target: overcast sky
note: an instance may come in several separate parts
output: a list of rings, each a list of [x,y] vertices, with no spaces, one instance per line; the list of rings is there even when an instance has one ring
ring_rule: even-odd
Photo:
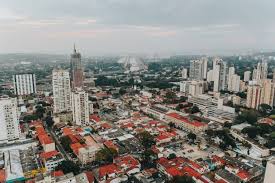
[[[275,0],[0,0],[0,53],[27,52],[54,53],[69,54],[72,50],[73,43],[75,42],[80,51],[88,55],[135,53],[147,53],[151,54],[158,53],[202,53],[239,52],[253,50],[275,50]]]

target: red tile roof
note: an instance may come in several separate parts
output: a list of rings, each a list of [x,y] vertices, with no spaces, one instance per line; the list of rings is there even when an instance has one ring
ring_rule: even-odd
[[[46,160],[53,157],[54,156],[58,155],[60,153],[57,151],[51,151],[49,152],[44,152],[40,154],[40,156],[41,158]]]
[[[128,167],[125,169],[128,169],[140,166],[140,165],[139,161],[134,158],[134,157],[130,155],[128,155],[124,156],[115,158],[115,160],[114,161],[117,166],[121,168],[124,167]]]
[[[250,175],[247,171],[241,170],[237,173],[237,175],[240,179],[245,180],[250,178]]]
[[[55,171],[51,173],[53,175],[51,176],[57,177],[65,175],[64,174],[62,170],[57,170],[59,171]]]
[[[90,115],[89,119],[91,120],[89,121],[93,121],[97,123],[98,121],[99,123],[101,119],[100,118],[98,115],[92,114],[94,115]]]
[[[38,136],[39,142],[43,145],[45,145],[49,144],[54,143],[54,142],[50,136],[47,135],[49,134],[42,134],[44,135],[40,135]]]
[[[83,173],[87,174],[86,175],[89,183],[93,183],[94,181],[94,176],[92,172],[91,171],[87,171]]]
[[[111,148],[117,150],[118,152],[119,147],[118,149],[118,145],[117,147],[112,141],[105,141],[104,144],[107,148]]]
[[[99,177],[100,179],[107,175],[114,173],[119,173],[121,170],[114,164],[111,164],[107,165],[99,167]]]
[[[73,134],[73,132],[71,128],[65,127],[63,129],[63,135],[66,135],[64,136],[71,134]]]
[[[188,123],[189,124],[197,127],[206,126],[207,124],[197,121],[192,121],[192,122],[188,120],[189,119],[185,117],[180,115],[181,114],[175,113],[170,113],[166,115],[169,116],[181,121],[185,123]]]
[[[0,182],[4,182],[2,183],[6,182],[6,176],[5,171],[6,170],[2,169],[0,171]]]
[[[78,155],[79,151],[79,149],[84,147],[82,144],[78,143],[73,143],[75,144],[71,144],[70,146],[73,152],[77,155]]]

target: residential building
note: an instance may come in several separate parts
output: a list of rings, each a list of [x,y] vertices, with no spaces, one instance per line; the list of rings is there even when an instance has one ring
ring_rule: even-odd
[[[14,94],[17,95],[27,95],[36,93],[36,79],[35,74],[17,74],[13,76]]]
[[[232,83],[232,78],[235,73],[235,68],[233,67],[229,67],[228,72],[228,78],[227,76],[228,82],[227,80],[228,84],[228,90],[231,91],[232,90],[232,86],[233,82]]]
[[[182,74],[182,78],[185,79],[189,78],[188,77],[188,70],[185,68],[183,68],[181,74]]]
[[[236,75],[238,74],[234,74],[228,77],[230,77],[230,80],[228,80],[228,91],[239,92],[240,90],[240,76]]]
[[[271,106],[275,105],[274,104],[275,86],[271,81],[271,79],[263,79],[262,81],[261,79],[261,84],[255,85],[249,85],[247,91],[247,101],[246,105],[248,108],[252,108],[257,109],[260,104],[267,104]]]
[[[54,113],[56,113],[67,112],[71,110],[71,95],[70,78],[69,73],[67,70],[59,69],[54,69],[52,73],[52,79],[53,93],[54,109]]]
[[[264,183],[273,183],[275,179],[275,173],[274,175],[275,169],[275,160],[273,157],[273,159],[267,162],[266,170],[265,172]]]
[[[188,118],[177,113],[173,113],[172,111],[172,113],[168,113],[165,118],[166,118],[167,122],[171,122],[175,124],[178,127],[194,133],[196,133],[204,131],[208,128],[208,125],[205,123],[204,123],[197,121],[190,121]]]
[[[82,88],[83,86],[83,82],[84,78],[82,65],[81,60],[81,55],[78,51],[77,53],[76,49],[74,45],[74,51],[72,55],[71,53],[71,62],[70,71],[72,86],[72,88]]]
[[[75,125],[84,126],[89,124],[89,106],[88,93],[86,93],[83,89],[79,88],[76,89],[76,90],[72,92],[71,97],[72,95],[72,107],[73,117],[73,121]]]
[[[214,81],[213,76],[213,70],[209,70],[207,73],[207,82],[209,82]]]
[[[248,108],[252,108],[256,109],[260,103],[262,89],[260,85],[251,85],[247,87],[247,100],[246,105]]]
[[[193,96],[200,95],[204,93],[206,87],[204,86],[206,86],[206,82],[204,81],[198,81],[192,80],[194,81],[181,81],[180,84],[180,91]]]
[[[45,168],[46,168],[46,171],[50,172],[55,170],[56,167],[63,161],[64,161],[64,159],[60,153],[58,151],[54,150],[55,151],[44,152],[40,154],[40,157],[43,163]]]
[[[4,98],[0,98],[0,127],[1,131],[0,136],[0,143],[4,143],[10,141],[16,140],[20,138],[20,133],[19,120],[18,113],[17,100],[16,98],[2,97]]]
[[[214,88],[214,92],[217,92],[221,90],[227,90],[227,66],[226,62],[225,62],[221,59],[216,58],[216,59],[213,60],[213,72]]]
[[[272,80],[274,84],[275,82],[275,67],[273,70],[273,80]]]
[[[244,81],[247,82],[250,80],[251,75],[251,71],[245,71],[244,74]]]
[[[207,78],[207,58],[203,58],[199,60],[191,60],[190,63],[190,67],[189,78],[193,80],[202,80]]]

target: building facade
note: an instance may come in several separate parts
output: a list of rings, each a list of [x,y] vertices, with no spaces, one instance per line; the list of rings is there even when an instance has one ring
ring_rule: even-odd
[[[214,87],[213,91],[216,92],[220,91],[221,90],[227,90],[227,64],[221,59],[216,58],[216,59],[213,60],[213,73]]]
[[[15,98],[0,98],[0,126],[1,130],[0,137],[0,143],[4,143],[10,141],[16,140],[20,138],[20,131],[18,113],[17,103],[17,99]]]
[[[76,49],[74,45],[74,51],[71,55],[70,71],[72,88],[82,88],[83,86],[83,80],[84,80],[82,64],[81,59],[81,55],[78,51],[77,53]]]
[[[75,125],[84,126],[89,124],[89,108],[88,93],[87,93],[83,90],[79,88],[78,89],[72,92],[72,107],[73,117],[73,121]]]
[[[71,110],[71,95],[70,78],[69,73],[67,70],[59,69],[54,69],[52,75],[53,94],[54,102],[54,113],[56,113],[67,112]]]
[[[36,93],[36,79],[35,74],[17,74],[13,76],[14,94],[19,96],[32,94]]]

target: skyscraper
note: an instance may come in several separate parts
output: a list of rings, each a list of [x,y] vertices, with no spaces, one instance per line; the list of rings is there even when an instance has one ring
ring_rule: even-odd
[[[246,82],[250,80],[251,71],[245,71],[244,74],[244,81]]]
[[[274,103],[275,86],[271,81],[271,79],[263,79],[260,84],[248,86],[247,91],[247,107],[257,109],[260,104],[267,104],[273,107]]]
[[[182,75],[182,76],[183,79],[187,79],[188,77],[187,72],[188,72],[186,68],[183,68],[181,73]]]
[[[229,67],[228,72],[228,78],[227,76],[228,82],[227,80],[228,84],[228,90],[231,91],[232,91],[232,87],[233,83],[232,78],[233,80],[233,76],[235,73],[235,68],[233,67]]]
[[[190,70],[189,75],[190,79],[195,80],[202,80],[207,78],[207,58],[203,58],[199,60],[191,60],[190,63]]]
[[[84,77],[83,74],[83,70],[81,60],[81,55],[78,51],[77,53],[76,49],[74,45],[74,51],[72,55],[71,53],[71,57],[70,70],[71,80],[72,88],[82,88],[83,86],[83,81]]]
[[[10,98],[6,97],[4,98],[0,98],[0,126],[1,130],[0,137],[0,143],[5,143],[5,142],[19,139],[20,135],[19,119],[18,116],[17,99],[15,98]]]
[[[73,117],[73,121],[75,125],[83,126],[88,125],[89,121],[89,108],[88,93],[86,93],[83,89],[79,88],[76,88],[76,90],[72,92],[72,107]]]
[[[67,70],[59,69],[54,69],[52,75],[53,94],[54,102],[54,113],[66,112],[71,110],[71,95],[70,78],[69,73]]]
[[[275,83],[275,67],[273,70],[273,83]]]
[[[215,58],[213,61],[213,72],[214,88],[214,92],[217,92],[221,90],[227,90],[227,64],[221,59]]]
[[[36,81],[35,74],[15,74],[17,75],[13,75],[14,93],[16,95],[27,95],[31,94],[36,93]]]

